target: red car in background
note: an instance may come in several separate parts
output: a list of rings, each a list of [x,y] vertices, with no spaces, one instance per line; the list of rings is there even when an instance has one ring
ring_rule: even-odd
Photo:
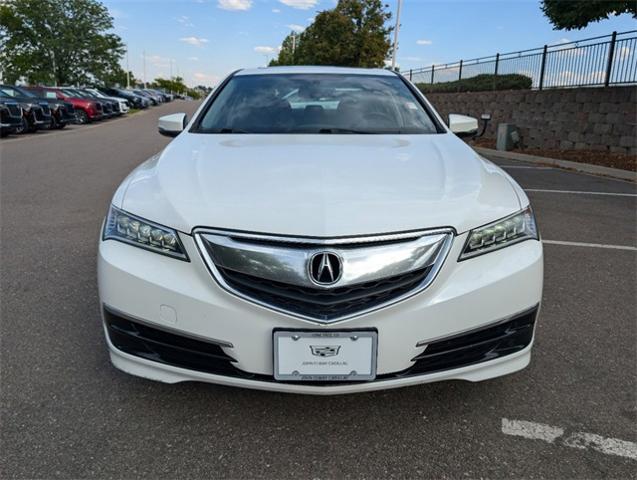
[[[103,105],[98,101],[92,99],[82,98],[74,96],[72,92],[68,91],[63,88],[53,87],[34,87],[41,91],[43,96],[51,96],[53,93],[59,99],[71,103],[75,109],[77,123],[82,124],[90,123],[96,120],[101,120],[103,117]]]

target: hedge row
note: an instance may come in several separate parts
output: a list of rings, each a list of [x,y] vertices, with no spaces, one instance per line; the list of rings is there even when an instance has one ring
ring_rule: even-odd
[[[468,92],[486,91],[495,90],[513,90],[530,89],[532,85],[532,79],[527,76],[519,74],[507,74],[503,75],[481,74],[473,77],[456,81],[436,83],[432,84],[420,83],[415,84],[424,93]]]

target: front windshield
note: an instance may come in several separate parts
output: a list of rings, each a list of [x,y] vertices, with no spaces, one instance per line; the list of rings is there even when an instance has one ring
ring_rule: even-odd
[[[343,74],[260,74],[254,75],[238,75],[232,78],[218,95],[199,123],[197,133],[292,133],[428,134],[437,132],[436,126],[428,113],[405,84],[398,76]]]

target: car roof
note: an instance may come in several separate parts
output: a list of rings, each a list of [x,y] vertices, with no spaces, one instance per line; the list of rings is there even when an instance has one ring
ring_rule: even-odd
[[[372,68],[359,68],[343,67],[321,66],[279,66],[275,67],[269,67],[246,69],[238,71],[235,76],[254,75],[289,74],[330,74],[353,75],[368,75],[393,76],[396,74],[388,69]]]

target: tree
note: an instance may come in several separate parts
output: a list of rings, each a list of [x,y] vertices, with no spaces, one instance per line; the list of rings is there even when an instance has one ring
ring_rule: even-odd
[[[108,71],[103,74],[99,80],[105,85],[111,87],[116,86],[123,87],[127,86],[127,82],[130,81],[130,85],[133,86],[142,82],[135,78],[131,70],[127,73],[118,63],[113,69]]]
[[[193,89],[186,86],[182,77],[177,76],[170,79],[157,78],[150,84],[151,88],[156,88],[175,93],[185,94],[195,98],[201,98],[201,89],[206,89],[207,87],[200,86]]]
[[[389,36],[393,28],[386,25],[392,16],[380,0],[340,0],[335,8],[318,13],[313,22],[304,32],[296,37],[296,49],[292,50],[292,38],[290,34],[284,41],[278,57],[271,65],[327,65],[361,67],[383,67],[391,45]]]
[[[541,6],[543,12],[556,29],[564,29],[569,30],[585,28],[589,23],[598,21],[626,13],[632,14],[633,18],[637,18],[637,3],[633,0],[543,0]]]
[[[277,59],[270,60],[269,66],[284,65],[293,65],[297,63],[295,57],[295,52],[297,51],[295,47],[295,42],[298,42],[299,38],[299,34],[292,33],[287,36],[283,41]],[[293,37],[293,34],[296,38],[296,41]]]
[[[119,62],[124,52],[124,46],[120,38],[109,31],[113,26],[113,20],[106,7],[96,0],[8,0],[0,4],[0,65],[6,81],[12,82],[21,77],[25,77],[31,83],[75,84],[93,82],[118,72]]]

